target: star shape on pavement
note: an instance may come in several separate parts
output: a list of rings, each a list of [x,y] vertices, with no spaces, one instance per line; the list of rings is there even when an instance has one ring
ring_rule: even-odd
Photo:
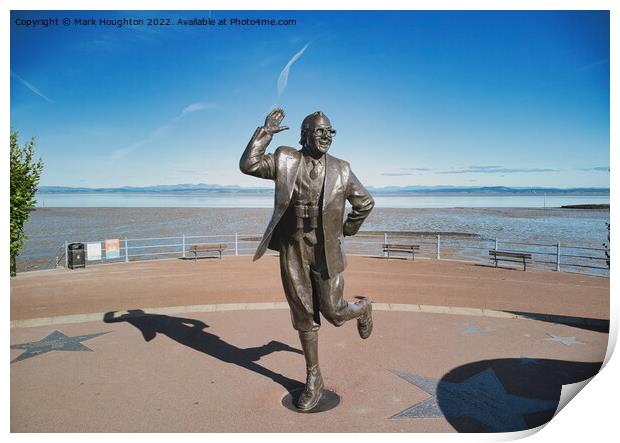
[[[27,343],[11,345],[11,349],[21,349],[26,351],[11,361],[12,363],[34,357],[52,351],[81,351],[92,352],[92,350],[80,342],[100,336],[108,332],[104,332],[70,337],[59,331],[55,330],[44,338],[38,341]]]
[[[394,415],[390,419],[436,418],[443,417],[469,417],[499,432],[505,432],[523,430],[528,428],[522,415],[542,411],[554,411],[557,407],[558,401],[534,399],[509,394],[491,367],[460,382],[450,382],[395,370],[390,370],[396,375],[428,393],[432,396]]]
[[[545,340],[558,342],[563,344],[567,346],[569,346],[573,344],[586,344],[584,343],[579,341],[574,337],[567,337],[557,336],[552,334],[546,333],[550,337],[545,339]]]
[[[486,333],[494,331],[494,329],[490,328],[483,327],[473,324],[469,324],[464,327],[464,332],[469,333]]]

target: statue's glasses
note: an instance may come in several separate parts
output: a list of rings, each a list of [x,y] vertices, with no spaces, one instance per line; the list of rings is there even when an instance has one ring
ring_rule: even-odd
[[[323,137],[327,137],[331,138],[335,137],[336,134],[336,130],[330,127],[326,127],[322,128],[316,128],[313,132],[314,137],[322,138]]]

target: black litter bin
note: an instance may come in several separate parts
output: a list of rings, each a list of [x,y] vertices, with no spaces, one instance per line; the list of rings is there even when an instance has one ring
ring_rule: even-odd
[[[71,269],[81,268],[85,268],[85,248],[83,243],[72,243],[68,245],[67,255],[68,259],[68,267]]]

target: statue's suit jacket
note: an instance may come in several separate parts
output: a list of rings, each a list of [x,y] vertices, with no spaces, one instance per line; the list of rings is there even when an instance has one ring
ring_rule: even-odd
[[[325,154],[325,178],[323,192],[322,223],[324,239],[324,246],[327,269],[330,277],[342,272],[346,266],[346,258],[343,248],[343,233],[348,236],[355,234],[374,206],[374,200],[352,172],[348,162]],[[240,168],[243,173],[275,181],[274,212],[254,256],[254,260],[259,259],[267,249],[279,250],[281,240],[274,232],[290,204],[303,154],[291,147],[281,146],[272,154],[265,154],[266,149],[272,139],[272,135],[261,127],[258,127],[240,159]],[[352,209],[343,224],[346,199],[351,203]]]

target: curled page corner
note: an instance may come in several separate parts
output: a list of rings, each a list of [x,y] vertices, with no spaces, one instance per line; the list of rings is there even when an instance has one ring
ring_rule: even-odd
[[[548,423],[548,422],[539,426],[532,428],[519,431],[503,433],[496,434],[499,438],[494,441],[514,441],[523,439],[531,436],[537,433],[545,427]]]
[[[562,386],[560,397],[555,413],[550,421],[539,426],[521,431],[499,434],[501,437],[497,441],[513,441],[522,439],[528,437],[537,433],[549,424],[566,405],[591,381],[596,375],[594,376],[582,381],[570,384],[566,384]]]
[[[582,381],[570,384],[566,384],[562,386],[559,402],[556,410],[553,417],[557,416],[558,413],[579,393],[596,375]]]

